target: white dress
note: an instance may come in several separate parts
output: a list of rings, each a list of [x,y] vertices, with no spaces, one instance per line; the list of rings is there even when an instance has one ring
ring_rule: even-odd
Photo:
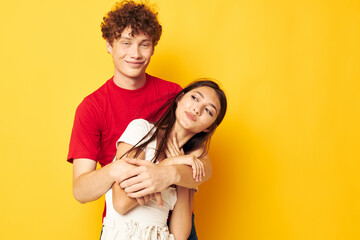
[[[141,206],[139,205],[132,209],[124,215],[119,214],[113,207],[112,196],[112,188],[105,194],[106,204],[106,216],[103,223],[103,230],[101,240],[159,240],[174,240],[174,236],[168,232],[167,221],[169,211],[173,209],[177,200],[176,189],[172,187],[170,187],[161,192],[163,201],[163,207],[159,208],[155,200],[151,200],[146,204]],[[154,126],[144,119],[136,119],[130,123],[117,143],[124,142],[133,145],[137,144],[150,130]],[[149,161],[154,157],[156,146],[156,139],[148,144],[144,150],[145,154],[145,160]]]

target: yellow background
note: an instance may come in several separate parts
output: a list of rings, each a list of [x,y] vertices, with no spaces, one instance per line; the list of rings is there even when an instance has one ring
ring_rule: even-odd
[[[227,93],[229,105],[227,116],[213,138],[210,153],[214,169],[212,179],[201,186],[196,196],[195,208],[197,229],[200,239],[246,239],[327,240],[360,239],[360,126],[360,83],[360,1],[266,0],[211,1],[199,0],[158,0],[159,18],[165,30],[148,69],[150,74],[185,85],[196,78],[208,76],[219,80]],[[106,51],[99,27],[103,16],[113,5],[113,0],[93,1],[30,1],[2,1],[0,13],[1,27],[0,49],[1,111],[0,123],[1,201],[0,239],[99,239],[103,199],[83,205],[75,201],[72,195],[72,166],[65,161],[75,109],[82,99],[100,86],[112,75],[113,67],[111,58]]]

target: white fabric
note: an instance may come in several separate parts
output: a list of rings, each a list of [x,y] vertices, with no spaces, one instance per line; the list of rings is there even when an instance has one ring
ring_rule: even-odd
[[[106,216],[104,220],[104,225],[101,240],[123,240],[128,239],[135,240],[139,239],[152,240],[158,239],[165,240],[170,240],[174,239],[173,235],[168,232],[167,221],[169,211],[173,209],[177,200],[176,189],[172,187],[170,187],[161,192],[163,201],[163,207],[159,208],[155,200],[151,200],[143,206],[138,206],[123,215],[116,212],[113,206],[112,199],[112,188],[105,194],[106,204]],[[131,122],[120,138],[117,143],[124,142],[133,145],[137,144],[151,129],[153,125],[142,119],[136,119]],[[145,154],[145,160],[149,161],[154,157],[156,146],[156,139],[148,144],[144,150]]]

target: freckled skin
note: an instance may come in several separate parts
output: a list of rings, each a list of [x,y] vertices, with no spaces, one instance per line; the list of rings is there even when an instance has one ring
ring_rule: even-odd
[[[177,124],[183,128],[191,132],[195,133],[199,132],[206,131],[216,119],[218,115],[220,108],[220,103],[216,91],[209,87],[199,87],[187,93],[181,98],[179,102],[176,110]]]
[[[152,43],[151,38],[141,33],[134,36],[131,35],[131,28],[127,27],[122,33],[120,38],[114,40],[112,44],[107,41],[107,50],[112,56],[114,64],[114,82],[120,85],[125,82],[132,81],[137,81],[140,85],[146,82],[146,78],[145,71],[149,63],[154,52],[154,49]]]

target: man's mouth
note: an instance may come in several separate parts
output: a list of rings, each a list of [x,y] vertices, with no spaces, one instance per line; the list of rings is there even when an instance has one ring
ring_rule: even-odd
[[[137,67],[140,66],[141,66],[145,63],[142,61],[126,61],[125,59],[125,62],[131,66]]]

